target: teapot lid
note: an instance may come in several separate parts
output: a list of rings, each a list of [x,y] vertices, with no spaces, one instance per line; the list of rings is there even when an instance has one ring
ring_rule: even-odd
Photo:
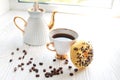
[[[34,2],[33,7],[33,8],[28,9],[28,11],[33,12],[44,12],[46,11],[42,8],[40,8],[38,2]]]

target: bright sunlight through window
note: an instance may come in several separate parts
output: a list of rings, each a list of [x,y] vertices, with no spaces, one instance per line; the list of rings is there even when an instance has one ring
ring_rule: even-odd
[[[98,7],[107,8],[111,8],[113,3],[113,0],[38,0],[40,4],[41,3],[46,4],[60,5],[65,5],[74,6],[78,6],[91,7]],[[33,2],[36,0],[17,0],[20,2]]]

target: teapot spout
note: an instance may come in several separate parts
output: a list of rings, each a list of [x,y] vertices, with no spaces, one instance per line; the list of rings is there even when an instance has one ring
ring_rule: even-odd
[[[55,21],[55,15],[57,11],[53,11],[52,14],[50,22],[48,25],[48,28],[51,29],[53,28]]]

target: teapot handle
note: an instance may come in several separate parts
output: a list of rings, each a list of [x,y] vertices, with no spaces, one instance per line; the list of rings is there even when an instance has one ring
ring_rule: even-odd
[[[14,23],[18,29],[22,31],[24,34],[24,30],[19,27],[16,22],[17,17],[18,18],[24,21],[24,26],[27,26],[27,22],[21,17],[18,16],[14,17]]]

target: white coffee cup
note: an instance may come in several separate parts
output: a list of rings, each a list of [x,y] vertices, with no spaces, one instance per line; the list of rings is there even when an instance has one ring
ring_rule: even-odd
[[[58,28],[53,30],[49,33],[49,37],[51,42],[47,44],[47,48],[52,51],[55,51],[56,53],[56,58],[61,59],[66,59],[67,58],[67,54],[71,46],[76,40],[78,37],[78,33],[70,29],[62,28]],[[52,49],[48,46],[53,45],[54,49]]]

